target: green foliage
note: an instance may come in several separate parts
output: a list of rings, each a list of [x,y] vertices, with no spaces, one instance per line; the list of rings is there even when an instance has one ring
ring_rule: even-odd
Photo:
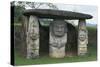
[[[22,22],[23,10],[24,12],[25,8],[20,6],[14,6],[14,23],[18,23]]]

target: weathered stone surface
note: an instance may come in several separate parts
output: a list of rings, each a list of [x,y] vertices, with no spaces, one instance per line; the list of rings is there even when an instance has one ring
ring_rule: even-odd
[[[39,25],[37,17],[31,15],[29,19],[28,27],[27,36],[27,58],[35,58],[39,56]]]
[[[62,19],[60,18],[65,19],[91,19],[93,17],[91,15],[87,14],[80,13],[76,12],[68,11],[59,10],[45,9],[28,9],[30,10],[26,10],[24,13],[24,15],[29,16],[29,15],[33,15],[37,16],[41,18],[50,18],[59,19],[57,18]]]
[[[79,24],[78,29],[79,27],[78,34],[78,55],[85,55],[87,53],[87,49],[88,39],[88,33],[86,28],[86,24],[85,20],[79,20]]]
[[[49,40],[51,40],[49,42],[50,46],[49,50],[50,48],[49,52],[50,51],[49,55],[52,57],[57,58],[63,58],[65,55],[65,45],[67,42],[67,35],[66,31],[67,27],[66,29],[66,22],[65,24],[64,20],[60,20],[56,19],[58,20],[54,20],[54,22],[50,24],[50,36],[49,34],[50,38]]]
[[[26,58],[27,54],[27,33],[28,21],[28,17],[27,16],[23,16],[23,21],[25,22],[22,22],[22,34],[21,32],[22,36],[21,34],[22,40],[21,39],[22,43],[23,44],[20,44],[24,46],[20,47],[22,49],[23,53],[22,53]]]

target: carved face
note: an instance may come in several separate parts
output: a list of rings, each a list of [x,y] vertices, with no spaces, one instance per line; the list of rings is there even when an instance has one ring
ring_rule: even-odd
[[[53,26],[53,30],[52,28],[54,35],[59,36],[63,36],[65,33],[65,22],[61,20],[55,20]]]
[[[85,30],[81,30],[79,33],[79,38],[82,42],[83,41],[86,39],[86,31]]]

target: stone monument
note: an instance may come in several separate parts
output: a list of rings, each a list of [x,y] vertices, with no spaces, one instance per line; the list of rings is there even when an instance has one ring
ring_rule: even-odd
[[[46,45],[49,45],[50,44],[49,52],[50,57],[61,58],[63,58],[65,55],[65,45],[67,42],[67,26],[65,21],[64,21],[65,19],[70,20],[79,20],[78,27],[78,37],[77,42],[78,42],[77,46],[78,46],[77,50],[77,54],[80,55],[85,55],[87,52],[88,37],[88,33],[86,27],[86,19],[90,19],[93,17],[90,15],[76,12],[66,11],[59,10],[45,9],[28,9],[30,10],[26,10],[24,13],[24,16],[28,17],[26,18],[28,19],[29,17],[29,20],[26,21],[25,19],[25,21],[27,25],[26,24],[27,28],[26,29],[27,33],[26,31],[27,35],[26,37],[27,43],[26,41],[27,45],[27,58],[35,58],[39,57],[39,45],[42,45],[39,42],[40,37],[39,34],[39,24],[38,19],[41,18],[50,18],[54,20],[51,24],[50,22],[50,30],[49,34],[50,32],[49,38],[50,36],[49,40],[49,44]]]
[[[79,28],[78,33],[78,55],[83,55],[87,53],[87,49],[88,39],[88,33],[86,28],[86,24],[85,20],[79,20],[79,23],[78,30]]]
[[[39,55],[39,25],[37,17],[31,15],[29,19],[28,27],[27,36],[27,58],[37,58]]]
[[[55,19],[57,20],[53,20],[55,21],[51,23],[50,26],[50,36],[49,34],[50,38],[49,41],[50,39],[49,43],[50,41],[49,45],[50,44],[49,52],[50,51],[49,53],[51,57],[58,58],[63,58],[65,55],[65,45],[67,42],[67,35],[66,31],[67,27],[66,26],[66,22],[63,20]]]

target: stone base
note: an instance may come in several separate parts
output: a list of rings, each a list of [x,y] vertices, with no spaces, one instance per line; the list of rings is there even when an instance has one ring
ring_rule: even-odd
[[[79,47],[78,50],[78,55],[85,55],[87,52],[87,47]]]
[[[65,47],[63,47],[59,49],[54,47],[50,47],[50,54],[49,52],[50,57],[55,58],[64,58],[65,54]]]

